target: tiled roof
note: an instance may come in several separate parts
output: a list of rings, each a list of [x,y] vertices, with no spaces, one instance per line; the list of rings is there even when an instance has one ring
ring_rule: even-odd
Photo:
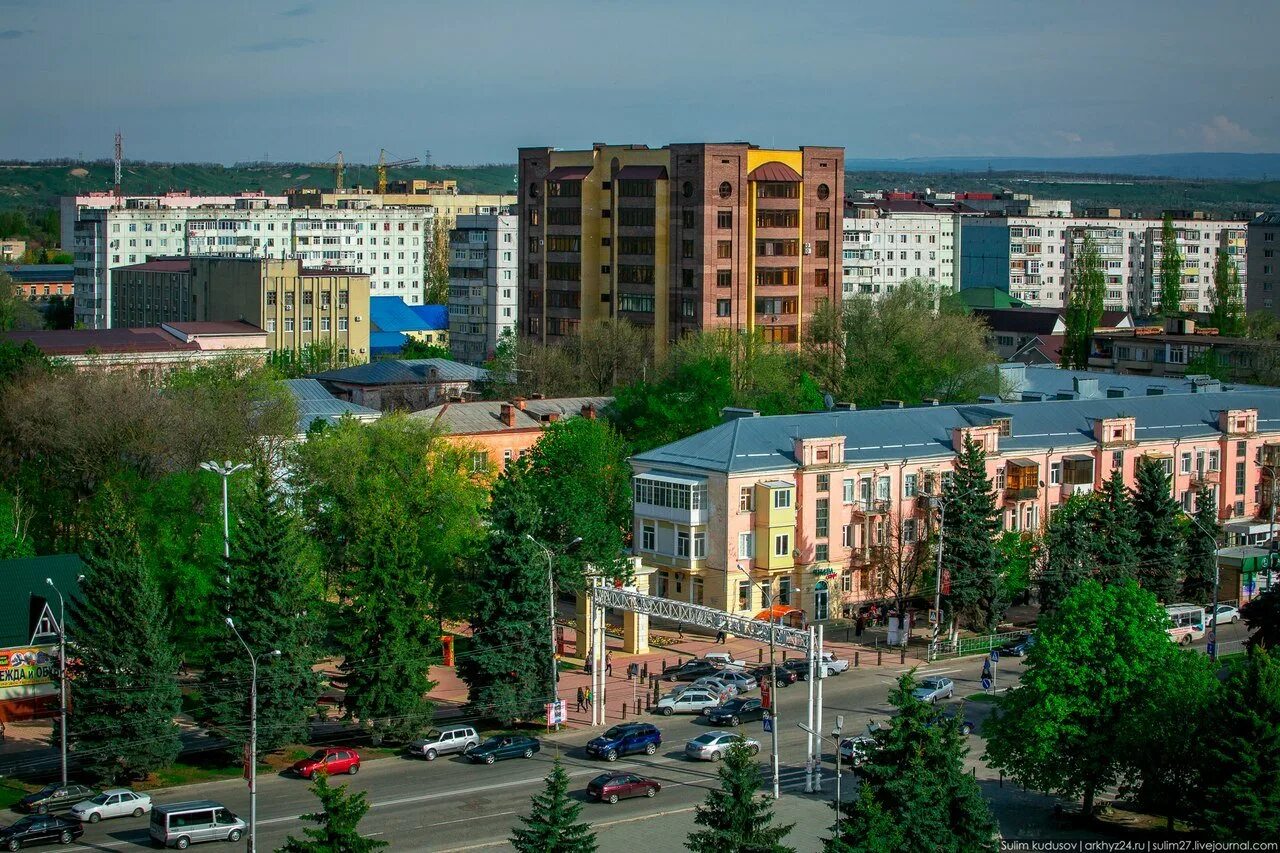
[[[295,399],[298,416],[298,433],[305,433],[317,418],[321,419],[330,424],[334,424],[344,415],[349,415],[362,420],[375,419],[381,416],[380,411],[335,398],[316,379],[301,378],[284,380],[286,386]]]
[[[583,406],[591,405],[599,412],[614,401],[612,397],[574,397],[569,398],[535,399],[525,400],[523,410],[517,404],[500,401],[484,401],[461,403],[450,403],[413,413],[410,417],[426,419],[442,428],[446,433],[458,435],[533,429],[545,426],[553,414],[560,420],[580,416]],[[509,427],[502,422],[501,415],[503,405],[513,405],[513,424]]]
[[[6,590],[6,605],[0,608],[0,648],[24,646],[30,643],[33,632],[46,602],[50,602],[54,618],[58,618],[58,596],[45,581],[50,577],[68,602],[79,594],[78,576],[84,572],[85,566],[77,555],[67,554],[27,558],[0,560],[0,581]],[[68,611],[68,622],[72,614]]]
[[[488,379],[488,370],[445,359],[417,359],[413,360],[382,360],[360,365],[313,374],[311,378],[356,385],[426,384],[430,382],[480,382]]]
[[[1227,409],[1257,408],[1260,432],[1280,432],[1280,390],[1268,390],[1103,399],[924,407],[919,408],[829,412],[813,414],[738,418],[698,434],[632,457],[637,462],[657,467],[735,473],[794,468],[793,439],[846,436],[845,463],[860,464],[889,463],[911,458],[952,457],[951,429],[971,425],[971,416],[1011,418],[1012,435],[999,439],[1002,454],[1023,454],[1076,447],[1093,447],[1092,421],[1101,418],[1135,416],[1138,441],[1217,436],[1217,412]]]
[[[748,181],[767,182],[801,182],[803,177],[791,167],[778,161],[769,161],[753,169],[748,175]]]

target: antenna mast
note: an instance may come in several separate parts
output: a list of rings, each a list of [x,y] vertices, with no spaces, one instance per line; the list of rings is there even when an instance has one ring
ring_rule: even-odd
[[[115,135],[114,146],[114,156],[113,160],[114,170],[114,185],[113,190],[117,205],[123,206],[122,177],[122,159],[123,161],[122,135],[118,130]]]

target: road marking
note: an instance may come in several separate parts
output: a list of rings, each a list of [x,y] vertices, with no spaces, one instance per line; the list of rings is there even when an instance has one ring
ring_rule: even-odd
[[[517,814],[517,812],[511,811],[488,814],[423,825],[421,828],[427,828],[438,827],[465,822],[485,819]]]

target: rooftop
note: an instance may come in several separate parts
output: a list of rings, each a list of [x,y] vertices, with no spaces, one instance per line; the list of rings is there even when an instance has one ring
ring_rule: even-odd
[[[487,380],[489,374],[486,370],[446,359],[430,359],[398,360],[383,360],[315,374],[311,377],[319,380],[357,385],[369,385],[424,384],[432,382],[481,382]]]
[[[84,565],[77,555],[69,554],[0,560],[0,576],[3,580],[9,604],[0,609],[0,648],[10,648],[30,645],[37,625],[47,603],[53,608],[52,617],[57,620],[57,594],[46,584],[46,578],[51,578],[60,592],[68,599],[76,597],[79,591],[78,577],[84,572]]]
[[[285,385],[293,396],[297,407],[299,434],[307,432],[317,418],[330,425],[336,424],[342,416],[350,416],[362,420],[372,420],[382,416],[379,411],[335,398],[315,379],[301,378],[284,380]]]
[[[117,270],[159,272],[186,273],[191,271],[191,259],[177,259],[151,260],[145,262],[118,267]]]
[[[48,356],[75,356],[101,354],[186,352],[198,352],[204,349],[198,339],[204,337],[259,335],[264,337],[261,346],[266,347],[265,331],[247,322],[230,321],[222,322],[173,323],[156,327],[12,331],[0,333],[0,340],[8,340],[19,345],[28,340]]]
[[[29,264],[27,265],[5,265],[0,271],[11,276],[16,282],[26,284],[64,282],[72,281],[74,274],[74,264]]]
[[[435,331],[448,328],[447,306],[441,305],[409,306],[400,296],[375,296],[370,298],[370,319],[376,331],[391,332]]]
[[[426,419],[442,428],[447,433],[456,435],[538,429],[553,421],[580,416],[584,407],[590,406],[598,412],[613,402],[613,397],[572,397],[566,398],[532,399],[507,402],[499,401],[486,401],[451,403],[413,413],[411,417]],[[511,406],[512,424],[508,425],[502,421],[503,406]]]

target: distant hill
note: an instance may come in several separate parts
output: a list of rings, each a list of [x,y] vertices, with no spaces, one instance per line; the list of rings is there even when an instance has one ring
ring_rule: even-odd
[[[332,167],[282,163],[244,164],[229,167],[217,164],[176,164],[125,162],[123,184],[126,194],[162,193],[173,190],[189,190],[194,194],[231,194],[245,190],[262,190],[269,193],[280,193],[291,187],[333,187]],[[0,163],[0,209],[31,209],[55,206],[59,196],[111,189],[113,168],[110,160],[82,163],[60,161],[56,163]],[[513,192],[515,171],[512,165],[484,165],[471,167],[422,167],[390,170],[391,179],[457,180],[462,193]],[[376,186],[376,175],[373,167],[347,165],[345,172],[345,185]]]
[[[981,172],[985,171],[1059,173],[1102,175],[1123,175],[1201,179],[1265,180],[1280,178],[1280,153],[1247,154],[1237,153],[1181,153],[1176,154],[1127,155],[1088,157],[983,157],[969,156],[890,159],[884,158],[846,158],[846,168],[851,171],[867,171],[909,173]]]

